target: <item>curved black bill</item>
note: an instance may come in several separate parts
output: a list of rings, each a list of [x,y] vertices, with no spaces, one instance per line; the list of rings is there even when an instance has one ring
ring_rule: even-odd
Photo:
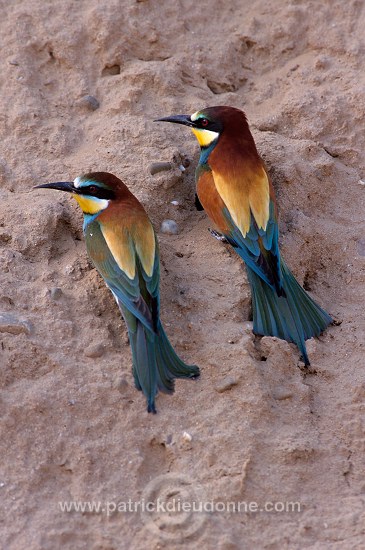
[[[35,189],[42,188],[46,188],[59,190],[73,193],[77,191],[75,187],[73,182],[57,182],[53,183],[50,183],[38,185],[33,188]]]
[[[195,126],[194,125],[194,124],[191,120],[190,115],[171,115],[173,116],[165,117],[154,120],[154,122],[162,121],[167,122],[175,123],[185,125],[191,127]]]

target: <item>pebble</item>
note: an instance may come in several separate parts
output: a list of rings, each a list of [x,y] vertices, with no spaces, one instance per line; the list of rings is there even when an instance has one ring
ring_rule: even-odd
[[[84,351],[85,356],[91,358],[97,358],[101,357],[104,353],[105,349],[103,345],[101,344],[97,344],[95,345],[91,345],[87,347]]]
[[[365,255],[365,238],[364,238],[357,240],[357,246],[359,255],[364,257]]]
[[[171,204],[174,206],[179,206],[180,203],[178,202],[180,201],[174,200],[170,202],[172,203]]]
[[[233,387],[237,385],[238,385],[239,381],[238,379],[231,376],[228,376],[223,379],[215,386],[215,390],[219,393],[222,393],[229,390]]]
[[[167,219],[162,222],[160,230],[162,234],[163,233],[172,235],[176,235],[180,232],[179,231],[177,223],[173,220],[171,220]]]
[[[11,314],[5,313],[0,314],[0,333],[5,332],[10,333],[16,335],[23,333],[30,334],[31,330],[31,326],[29,322],[19,319]]]
[[[182,435],[182,437],[183,441],[187,442],[191,442],[192,441],[192,437],[188,432],[184,431]]]
[[[115,388],[121,393],[123,394],[124,393],[129,389],[129,385],[127,380],[123,377],[120,377],[122,378],[116,380],[115,384]]]
[[[246,334],[251,334],[253,330],[253,322],[247,321],[249,322],[245,322],[243,328]]]
[[[61,297],[63,293],[61,289],[62,288],[55,287],[50,289],[50,295],[53,300],[59,300]]]
[[[167,171],[171,170],[173,166],[172,165],[170,162],[155,162],[151,164],[149,169],[152,176],[158,173],[163,171]]]
[[[272,392],[272,396],[275,400],[280,401],[291,399],[293,396],[293,392],[290,390],[283,388],[278,388]]]
[[[90,110],[94,110],[93,111],[97,110],[100,106],[100,102],[93,96],[89,95],[86,95],[82,97],[80,101],[80,104],[86,107]]]

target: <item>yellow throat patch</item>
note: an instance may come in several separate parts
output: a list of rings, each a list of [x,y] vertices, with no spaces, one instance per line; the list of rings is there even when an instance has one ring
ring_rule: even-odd
[[[80,206],[84,214],[94,215],[108,207],[109,201],[104,199],[100,199],[96,197],[90,197],[74,194],[73,196]]]
[[[203,129],[191,128],[198,141],[200,146],[202,147],[206,147],[210,145],[213,141],[219,137],[219,133],[208,130]]]

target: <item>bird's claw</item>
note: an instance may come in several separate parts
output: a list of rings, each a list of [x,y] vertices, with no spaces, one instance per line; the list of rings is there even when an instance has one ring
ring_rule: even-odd
[[[227,244],[228,244],[228,241],[224,235],[213,229],[208,228],[208,230],[213,237],[219,241],[224,243]]]

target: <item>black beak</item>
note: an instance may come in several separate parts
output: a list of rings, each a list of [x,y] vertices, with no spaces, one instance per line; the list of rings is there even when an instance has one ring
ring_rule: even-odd
[[[46,188],[59,190],[68,192],[73,193],[77,192],[77,190],[74,186],[74,182],[57,182],[53,183],[49,183],[40,185],[34,187],[34,189],[42,188]]]
[[[167,122],[175,123],[185,125],[191,127],[195,127],[194,122],[191,121],[190,115],[173,115],[173,116],[156,119],[154,122],[162,121]]]

